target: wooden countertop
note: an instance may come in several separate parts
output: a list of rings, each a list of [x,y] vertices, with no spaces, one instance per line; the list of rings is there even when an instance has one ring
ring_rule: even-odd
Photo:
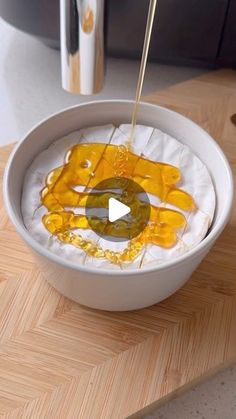
[[[101,312],[85,308],[64,298],[43,280],[29,251],[8,220],[0,194],[0,418],[11,419],[21,418],[40,419],[77,419],[113,419],[142,416],[152,408],[205,378],[234,361],[236,357],[236,215],[235,208],[230,223],[202,264],[185,287],[165,301],[155,306],[134,312],[120,313]],[[191,118],[208,131],[220,144],[230,161],[235,175],[236,167],[236,127],[229,118],[236,113],[236,72],[222,69],[188,81],[148,96],[145,100],[171,108]],[[0,172],[1,178],[11,147],[0,148]]]

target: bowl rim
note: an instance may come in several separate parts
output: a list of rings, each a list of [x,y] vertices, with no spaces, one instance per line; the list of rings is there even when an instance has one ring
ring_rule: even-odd
[[[20,223],[12,207],[8,187],[11,170],[14,164],[14,159],[25,140],[36,130],[42,125],[46,123],[53,118],[70,112],[81,107],[98,106],[102,104],[118,104],[122,103],[129,104],[134,104],[134,100],[118,99],[109,99],[107,100],[98,100],[86,102],[65,108],[50,115],[34,125],[15,146],[8,159],[5,169],[3,179],[3,193],[4,203],[9,217],[19,234],[30,247],[37,253],[64,268],[68,268],[73,270],[90,274],[117,276],[132,276],[141,275],[156,271],[168,270],[193,258],[198,254],[205,250],[210,244],[214,242],[223,230],[229,219],[233,203],[234,187],[232,172],[228,161],[223,151],[214,139],[200,126],[190,119],[179,113],[162,106],[147,102],[141,101],[139,105],[151,108],[158,108],[189,122],[198,129],[203,132],[209,142],[211,142],[220,156],[226,172],[231,192],[226,198],[225,207],[217,224],[201,242],[196,245],[190,250],[182,255],[171,260],[161,263],[160,266],[145,266],[142,268],[136,268],[128,270],[115,270],[107,268],[102,268],[90,267],[87,265],[80,265],[68,260],[61,258],[54,253],[48,250],[33,238],[26,228],[23,221],[23,216]]]

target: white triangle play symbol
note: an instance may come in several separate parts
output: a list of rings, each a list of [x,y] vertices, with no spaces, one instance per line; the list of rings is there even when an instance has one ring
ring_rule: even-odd
[[[130,207],[129,207],[121,202],[113,198],[109,198],[108,216],[110,222],[113,222],[117,220],[130,213]]]

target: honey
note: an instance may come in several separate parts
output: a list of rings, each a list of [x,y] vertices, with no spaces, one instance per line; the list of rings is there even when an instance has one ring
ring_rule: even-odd
[[[135,101],[133,109],[131,124],[131,131],[129,136],[127,140],[127,145],[128,149],[132,149],[132,143],[135,131],[136,124],[137,120],[139,105],[140,101],[146,68],[148,54],[150,43],[155,13],[157,2],[157,0],[150,0],[146,27],[143,47],[140,67],[135,97]]]
[[[132,261],[143,251],[148,243],[166,248],[172,247],[178,241],[177,232],[186,226],[186,220],[183,214],[177,210],[165,208],[165,204],[170,204],[185,211],[192,211],[196,208],[193,198],[186,192],[175,186],[181,179],[180,170],[172,165],[152,161],[132,153],[132,146],[147,60],[157,0],[150,0],[143,50],[132,117],[131,131],[124,146],[120,146],[109,144],[77,144],[67,152],[64,165],[55,169],[47,175],[45,188],[41,191],[41,201],[48,211],[43,217],[42,221],[46,229],[62,242],[75,246],[83,250],[87,255],[98,258],[104,258],[115,264]],[[129,239],[129,228],[128,221],[120,219],[114,224],[105,219],[94,216],[93,221],[96,225],[98,231],[106,236],[123,238],[128,241],[127,247],[121,252],[104,249],[94,240],[89,240],[74,231],[78,229],[90,229],[89,218],[83,214],[74,213],[74,208],[83,208],[91,202],[95,208],[106,208],[110,198],[117,196],[115,191],[108,190],[101,190],[88,201],[89,189],[96,187],[102,180],[121,176],[126,179],[131,179],[143,188],[147,193],[159,198],[162,207],[150,206],[150,216],[148,224],[136,237]],[[129,205],[136,219],[136,228],[140,227],[139,223],[142,223],[142,217],[139,217],[140,207],[142,213],[142,204],[139,197],[134,195],[133,191],[127,187],[127,200],[125,204]],[[89,9],[84,18],[83,27],[84,31],[91,32],[93,25],[93,15]],[[77,186],[84,187],[83,191],[78,191]]]
[[[194,199],[186,192],[176,187],[181,178],[180,170],[172,165],[152,161],[131,152],[127,147],[108,144],[81,143],[72,147],[66,154],[64,165],[55,169],[47,175],[45,188],[41,192],[41,203],[47,208],[48,213],[44,215],[42,220],[47,230],[61,241],[83,249],[88,255],[99,258],[105,258],[111,262],[119,264],[134,260],[148,243],[168,248],[174,245],[177,240],[177,231],[186,226],[186,220],[183,214],[176,210],[165,208],[163,204],[169,203],[185,211],[191,211],[195,209]],[[75,234],[74,229],[90,229],[88,219],[85,215],[75,213],[73,208],[84,208],[88,203],[89,189],[97,186],[101,180],[119,176],[130,179],[141,185],[146,192],[159,198],[163,207],[150,206],[150,221],[143,231],[136,237],[128,242],[127,248],[120,252],[115,252],[109,249],[103,249],[94,241],[85,239],[79,234]],[[101,233],[107,236],[128,238],[127,220],[118,220],[115,229],[113,223],[97,218],[97,222]],[[110,197],[116,197],[115,191],[107,190],[94,194],[92,201],[94,208],[106,208]],[[135,215],[138,210],[139,198],[132,196],[132,190],[127,189],[127,202]],[[79,186],[84,186],[83,192],[75,189]]]

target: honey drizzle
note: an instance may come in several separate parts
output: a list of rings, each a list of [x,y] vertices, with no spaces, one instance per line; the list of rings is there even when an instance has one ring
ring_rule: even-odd
[[[76,214],[67,208],[85,207],[88,195],[88,187],[93,188],[102,180],[121,175],[138,183],[149,193],[153,194],[163,202],[167,202],[187,211],[194,209],[195,205],[191,196],[174,185],[182,178],[179,169],[171,165],[148,160],[129,151],[125,147],[111,144],[89,143],[74,145],[67,153],[64,166],[55,169],[48,174],[45,187],[41,193],[42,204],[47,208],[48,213],[44,215],[42,220],[45,226],[50,233],[57,236],[60,241],[71,244],[84,250],[88,255],[100,258],[105,258],[114,263],[131,262],[140,252],[147,243],[153,244],[168,248],[174,245],[177,239],[176,231],[185,226],[186,221],[182,213],[167,208],[151,206],[150,223],[138,237],[129,241],[126,249],[121,252],[115,252],[109,249],[104,250],[95,242],[84,238],[80,235],[73,232],[74,229],[89,229],[87,217],[81,214]],[[124,221],[118,222],[118,230],[114,231],[112,222],[103,224],[98,217],[98,221],[102,234],[128,239],[127,234],[127,227]],[[110,197],[116,197],[115,192],[107,190],[93,196],[93,206],[97,208],[106,208]],[[129,204],[134,214],[138,211],[138,198],[137,197]],[[77,185],[86,187],[83,192],[79,192],[74,189]],[[120,157],[125,164],[119,165]],[[129,200],[131,191],[127,190]]]
[[[115,264],[122,266],[122,262],[128,262],[134,260],[148,243],[168,248],[174,245],[177,240],[177,230],[186,226],[186,219],[180,212],[164,208],[151,206],[150,223],[137,237],[129,241],[127,247],[121,252],[104,249],[97,242],[83,238],[81,234],[75,234],[72,229],[89,229],[88,221],[85,216],[76,214],[64,207],[85,207],[88,189],[93,187],[106,178],[119,176],[129,178],[140,184],[146,191],[160,198],[163,203],[168,202],[186,211],[195,210],[195,203],[191,196],[185,192],[175,187],[181,176],[180,171],[173,166],[148,160],[131,152],[145,72],[157,0],[150,0],[144,43],[132,117],[130,134],[125,145],[118,146],[109,144],[80,144],[71,148],[67,153],[64,166],[57,168],[48,174],[45,187],[41,193],[41,202],[48,209],[48,213],[43,216],[42,221],[49,232],[57,237],[61,242],[70,244],[83,250],[86,255],[98,258],[104,258]],[[118,232],[114,232],[111,227],[108,233],[114,235],[118,233],[124,238],[127,231],[125,223],[120,222],[118,226]],[[96,202],[96,206],[103,207],[108,197],[104,200],[105,191],[102,192]],[[84,186],[84,191],[79,193],[73,189],[77,185]],[[144,260],[145,250],[140,265]]]
[[[155,13],[156,8],[157,0],[150,0],[148,14],[144,41],[141,61],[138,79],[135,98],[135,102],[132,115],[131,126],[131,131],[127,142],[127,146],[129,150],[131,150],[137,119],[138,110],[141,96],[146,68],[148,53],[149,49],[153,24]]]

